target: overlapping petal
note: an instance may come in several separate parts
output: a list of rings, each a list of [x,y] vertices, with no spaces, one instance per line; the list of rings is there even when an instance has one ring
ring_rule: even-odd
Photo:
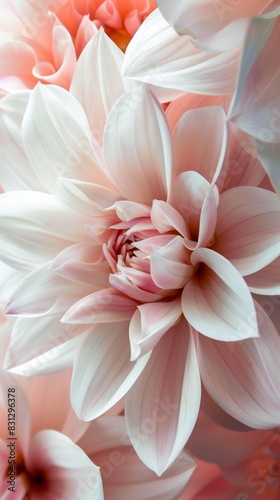
[[[152,93],[143,87],[140,87],[134,91],[120,98],[110,112],[104,131],[103,146],[104,154],[107,165],[108,172],[118,190],[127,198],[133,201],[151,203],[153,199],[166,199],[170,188],[172,169],[172,153],[169,129],[162,109]]]
[[[91,420],[101,415],[119,401],[127,392],[137,379],[147,363],[151,353],[147,354],[134,363],[130,362],[130,353],[128,337],[128,330],[129,322],[117,322],[112,332],[111,324],[101,324],[96,327],[94,332],[86,337],[76,355],[73,370],[73,376],[71,390],[71,397],[72,405],[78,416],[86,420]]]
[[[161,338],[178,320],[182,312],[180,299],[173,300],[139,305],[131,320],[129,328],[129,334],[131,349],[131,360],[133,361],[142,355],[150,351],[158,342]]]
[[[52,195],[33,191],[15,191],[2,194],[0,198],[0,205],[1,215],[0,226],[2,243],[0,253],[2,261],[16,268],[31,270],[37,266],[48,261],[64,248],[73,242],[84,241],[88,239],[84,226],[90,219],[81,214],[59,199]],[[32,216],[36,212],[36,219]]]
[[[196,48],[191,37],[187,35],[178,35],[171,26],[167,23],[158,10],[155,10],[143,23],[128,46],[125,54],[123,68],[124,76],[138,80],[150,85],[160,100],[164,102],[169,101],[179,96],[184,92],[190,92],[215,95],[228,94],[233,92],[236,78],[239,56],[239,49],[234,49],[224,52],[205,52]]]
[[[260,336],[235,343],[219,342],[200,336],[198,340],[198,351],[200,371],[205,386],[213,399],[228,413],[250,427],[263,429],[267,429],[279,426],[279,372],[277,368],[279,364],[280,343],[279,334],[268,316],[258,303],[254,303],[258,314],[258,320]]]
[[[150,468],[160,475],[171,465],[182,449],[191,433],[197,417],[200,403],[200,380],[194,343],[187,323],[182,319],[180,323],[169,330],[154,349],[144,371],[135,383],[133,388],[126,397],[126,413],[128,432],[134,448],[142,461]]]
[[[248,275],[260,270],[280,256],[280,210],[279,197],[270,191],[252,186],[241,186],[224,192],[220,197],[216,230],[214,243],[212,248],[226,257],[239,271],[243,275]]]
[[[33,171],[49,192],[54,192],[56,179],[60,176],[82,180],[96,182],[107,185],[108,181],[98,164],[98,160],[95,153],[94,144],[85,112],[79,103],[69,92],[55,85],[46,85],[38,84],[32,92],[23,121],[22,130],[22,135],[25,149]]]
[[[244,44],[235,94],[229,112],[229,118],[242,129],[258,139],[267,142],[278,143],[280,139],[279,114],[280,99],[279,95],[280,73],[278,62],[278,50],[280,19],[280,6],[274,10],[260,16],[256,16],[251,19]]]
[[[236,269],[227,259],[210,249],[204,248],[198,248],[193,253],[191,259],[193,265],[198,267],[196,272],[192,279],[186,285],[182,294],[182,307],[184,315],[193,328],[194,328],[204,335],[213,339],[224,341],[233,341],[258,336],[258,328],[255,308],[252,297],[246,284],[242,277]]]

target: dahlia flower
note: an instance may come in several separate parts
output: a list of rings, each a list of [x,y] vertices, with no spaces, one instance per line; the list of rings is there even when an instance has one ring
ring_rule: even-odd
[[[21,377],[10,374],[0,368],[0,412],[1,430],[0,435],[1,481],[0,492],[1,498],[21,498],[39,499],[43,498],[62,499],[102,499],[104,490],[104,497],[114,500],[129,499],[137,494],[138,500],[161,500],[163,495],[168,500],[172,500],[178,497],[185,487],[195,467],[195,463],[184,450],[170,469],[160,478],[142,464],[131,446],[126,429],[124,417],[114,415],[102,417],[91,423],[86,423],[77,419],[71,407],[69,399],[69,384],[71,375],[69,371],[37,377]],[[16,417],[15,430],[12,438],[7,441],[7,390],[10,395],[9,401],[10,407],[15,409]],[[1,355],[6,349],[6,341],[9,337],[13,319],[9,319],[0,329],[1,337],[0,341]]]
[[[84,47],[101,26],[123,51],[145,17],[156,7],[154,0],[128,0],[124,2],[120,0],[41,0],[0,0],[0,35],[1,39],[0,52],[0,96],[20,89],[33,88],[38,81],[48,84],[55,84],[65,88],[69,88],[77,61]]]
[[[6,191],[20,184],[25,190],[6,192],[0,196],[1,259],[6,266],[19,270],[23,278],[11,291],[6,311],[17,317],[6,357],[6,367],[23,374],[45,373],[74,365],[70,399],[78,417],[87,420],[97,418],[126,396],[126,420],[130,439],[140,459],[159,475],[170,467],[188,440],[196,421],[200,403],[200,376],[212,397],[223,409],[248,426],[259,428],[279,426],[279,387],[276,367],[279,363],[279,334],[263,308],[254,301],[251,293],[274,295],[279,293],[280,211],[279,199],[273,190],[257,187],[265,175],[257,161],[243,156],[227,126],[223,106],[205,103],[192,110],[191,99],[183,103],[184,113],[175,121],[172,111],[181,113],[173,102],[165,113],[153,92],[141,85],[127,85],[121,75],[124,55],[101,29],[87,44],[74,71],[70,92],[57,86],[37,84],[32,91],[14,92],[1,100],[4,168],[1,183]],[[93,101],[98,103],[97,112],[93,108]]]

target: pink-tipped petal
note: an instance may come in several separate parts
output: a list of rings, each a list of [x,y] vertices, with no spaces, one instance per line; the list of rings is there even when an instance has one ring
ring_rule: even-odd
[[[154,349],[150,359],[145,369],[126,398],[126,417],[129,436],[136,452],[144,464],[160,475],[172,464],[181,451],[191,433],[197,418],[200,401],[200,380],[194,343],[193,339],[189,332],[188,325],[183,318],[180,323],[172,328],[164,336]]]
[[[280,256],[267,266],[257,272],[245,277],[246,282],[251,292],[258,294],[271,295],[280,295]]]
[[[262,141],[257,141],[256,145],[257,153],[263,167],[267,173],[272,184],[277,193],[280,194],[280,173],[279,164],[280,146],[280,142],[276,143],[270,143]],[[275,108],[275,114],[277,111],[277,120],[279,125],[280,115],[277,108]]]
[[[101,415],[118,402],[127,392],[137,379],[144,368],[150,356],[150,352],[133,364],[130,360],[130,352],[128,334],[128,330],[129,322],[117,322],[112,332],[112,324],[102,324],[97,327],[93,333],[86,337],[77,354],[74,362],[73,375],[71,390],[71,399],[73,407],[78,416],[84,420],[91,420]]]
[[[151,212],[151,219],[155,228],[161,233],[167,232],[175,230],[185,237],[189,237],[189,232],[186,224],[182,216],[174,207],[162,200],[154,199]]]
[[[129,330],[129,335],[131,347],[131,360],[135,360],[140,356],[150,351],[158,342],[161,338],[176,322],[179,318],[182,312],[180,299],[170,301],[153,303],[139,305],[131,320]]]
[[[172,170],[172,155],[170,133],[163,111],[152,93],[143,87],[138,87],[135,91],[123,96],[115,105],[109,115],[104,131],[103,144],[104,154],[107,164],[109,174],[118,190],[131,201],[151,203],[154,198],[166,199],[170,186]]]
[[[233,341],[258,336],[258,328],[255,308],[252,297],[246,284],[242,277],[232,264],[222,256],[210,249],[200,248],[194,251],[192,255],[192,262],[194,266],[199,266],[194,276],[185,287],[182,296],[182,306],[183,312],[186,318],[193,327],[201,333],[210,338],[225,341]]]
[[[270,319],[263,309],[255,302],[258,317],[260,337],[249,339],[235,343],[219,342],[199,336],[198,347],[200,371],[206,388],[214,400],[228,413],[250,427],[262,429],[267,429],[279,426],[280,420],[279,391],[279,372],[277,368],[279,364],[280,342],[278,333]]]
[[[150,258],[151,266],[151,275],[156,285],[164,290],[177,289],[183,288],[192,276],[194,271],[193,266],[187,264],[188,253],[185,247],[183,238],[177,236],[171,242],[161,249],[151,254]]]

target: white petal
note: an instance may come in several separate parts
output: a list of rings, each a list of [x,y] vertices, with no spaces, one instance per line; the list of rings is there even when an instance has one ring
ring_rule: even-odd
[[[62,176],[87,181],[106,183],[106,178],[100,168],[96,166],[96,154],[94,148],[94,142],[90,132],[89,125],[84,110],[75,98],[68,92],[59,86],[38,84],[32,92],[23,121],[22,131],[24,146],[33,170],[35,174],[50,193],[54,191],[55,182],[58,176]]]
[[[87,336],[80,348],[74,363],[71,396],[72,405],[78,416],[85,420],[91,420],[101,415],[119,401],[127,392],[134,383],[144,368],[150,356],[150,352],[134,363],[130,362],[130,353],[128,337],[128,322],[117,322],[112,329],[112,324],[99,325],[91,335]]]
[[[130,200],[138,202],[151,203],[154,198],[165,199],[170,188],[172,169],[172,157],[170,133],[164,114],[159,104],[151,93],[143,87],[139,87],[137,90],[122,97],[111,110],[104,132],[103,143],[104,155],[107,163],[108,171],[115,185],[124,196]]]
[[[153,350],[151,357],[145,369],[126,398],[126,417],[129,436],[136,452],[144,464],[160,475],[170,466],[183,448],[193,429],[198,413],[200,401],[200,380],[194,343],[187,323],[183,318],[180,324],[170,329]]]
[[[30,95],[30,91],[21,91],[19,92],[13,92],[2,99],[0,103],[1,150],[1,167],[0,182],[5,192],[12,190],[29,189],[33,190],[44,191],[44,187],[35,176],[25,152],[22,139],[22,121]]]
[[[23,269],[31,269],[51,259],[71,242],[86,241],[88,237],[83,226],[91,220],[55,197],[46,193],[27,191],[17,191],[1,194],[0,201],[1,218],[0,222],[1,238],[3,242],[0,252],[1,259],[9,265]]]
[[[207,94],[231,94],[234,90],[239,58],[239,50],[235,49],[224,52],[204,52],[196,48],[191,37],[185,35],[179,36],[156,9],[142,24],[132,39],[125,53],[123,68],[124,75],[129,78],[135,79],[149,84],[160,100],[167,102],[179,96],[184,91]],[[161,91],[158,96],[158,87]]]
[[[125,92],[121,74],[121,69],[123,58],[123,53],[111,39],[106,35],[101,27],[93,38],[89,41],[78,60],[72,81],[70,91],[82,105],[86,113],[92,133],[100,144],[102,143],[103,130],[106,122],[107,116],[113,105]]]
[[[199,266],[194,276],[185,287],[182,296],[182,307],[185,317],[194,328],[208,337],[219,340],[228,341],[240,340],[245,338],[258,336],[258,327],[255,309],[252,297],[246,284],[242,277],[232,264],[219,254],[210,249],[200,248],[194,251],[191,258],[193,266]]]

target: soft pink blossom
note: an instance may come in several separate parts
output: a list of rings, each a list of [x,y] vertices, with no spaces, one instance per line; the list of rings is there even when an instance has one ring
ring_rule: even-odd
[[[171,131],[161,105],[150,90],[141,86],[128,89],[121,76],[123,55],[101,29],[88,44],[76,67],[70,93],[59,87],[38,85],[32,90],[13,94],[2,99],[5,169],[3,180],[13,186],[19,181],[10,169],[19,154],[24,164],[24,173],[17,175],[24,182],[25,190],[7,192],[0,197],[2,244],[1,258],[5,265],[19,270],[24,276],[17,286],[12,285],[7,307],[9,315],[17,316],[6,359],[6,366],[19,373],[45,373],[74,365],[70,399],[77,414],[85,420],[97,418],[126,396],[126,418],[130,440],[135,443],[135,428],[140,437],[136,451],[143,462],[159,474],[170,467],[191,435],[199,410],[201,377],[209,393],[222,408],[244,424],[258,428],[279,426],[279,387],[276,368],[279,363],[279,337],[274,325],[261,306],[254,302],[252,293],[274,295],[279,294],[280,210],[279,199],[275,192],[257,187],[263,176],[254,175],[250,164],[242,158],[246,175],[232,175],[232,163],[239,154],[226,122],[224,108],[219,105],[185,109]],[[88,60],[93,53],[97,66],[105,53],[107,65],[87,74]],[[92,100],[99,102],[98,115],[93,114]],[[226,184],[226,176],[231,176],[230,190]],[[147,440],[145,430],[152,429]]]

